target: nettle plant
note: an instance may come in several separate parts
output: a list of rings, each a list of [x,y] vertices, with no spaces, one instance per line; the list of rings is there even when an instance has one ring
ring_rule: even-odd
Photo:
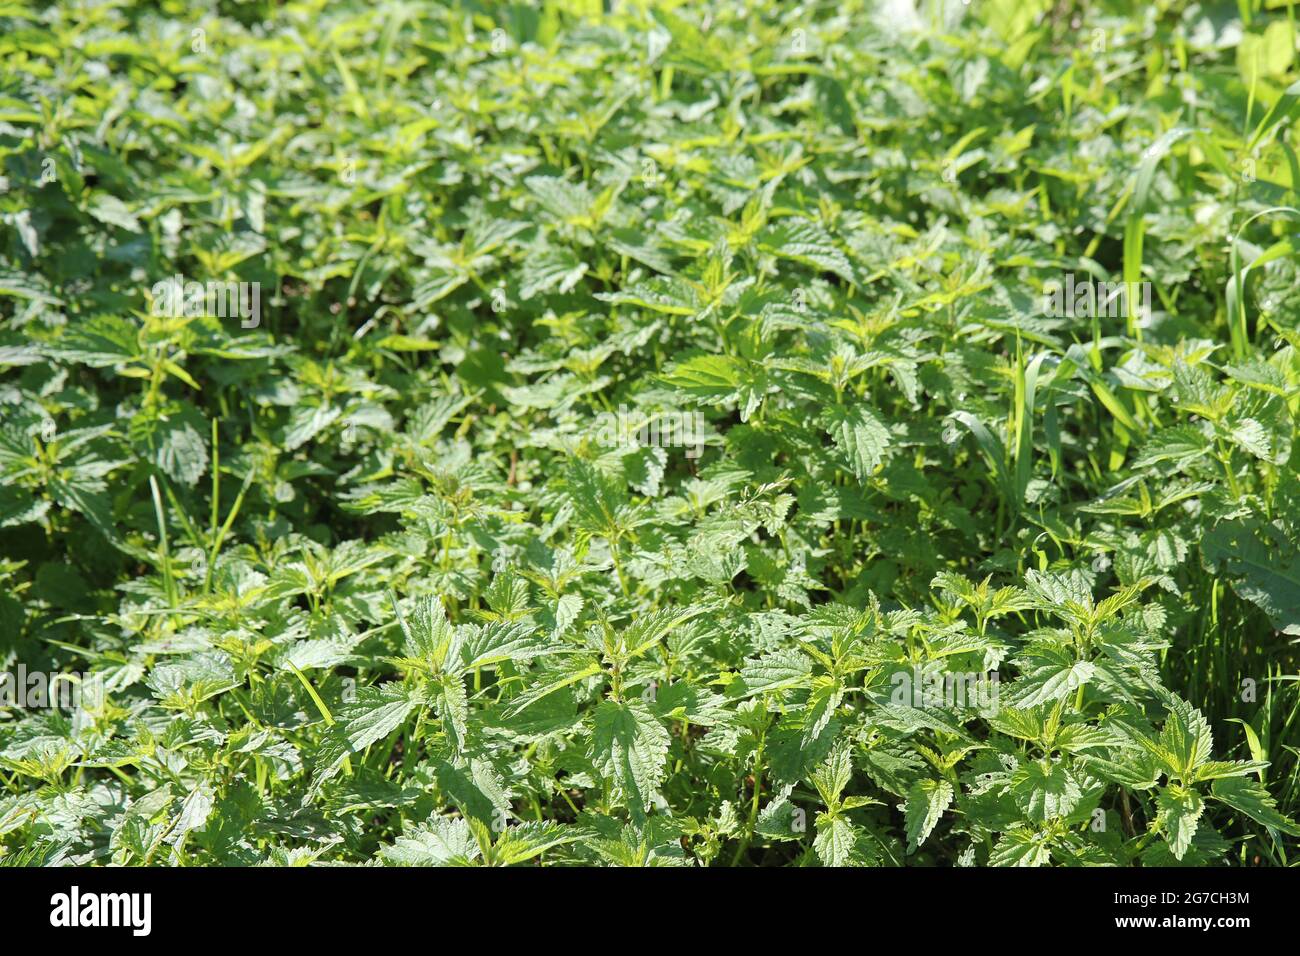
[[[499,5],[331,3],[204,5],[179,0],[160,13],[147,4],[3,6],[0,19],[0,671],[92,681],[96,693],[0,699],[0,862],[23,864],[220,865],[1290,865],[1300,844],[1300,479],[1295,439],[1300,387],[1294,152],[1300,101],[1290,14],[1243,2],[1234,21],[1165,4],[754,2]],[[1052,290],[1125,290],[1124,308],[1075,308]]]

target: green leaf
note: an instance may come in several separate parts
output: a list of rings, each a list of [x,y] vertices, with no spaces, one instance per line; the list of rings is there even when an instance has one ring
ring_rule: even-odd
[[[1196,790],[1183,787],[1172,786],[1161,789],[1156,795],[1159,821],[1176,859],[1182,860],[1191,844],[1204,809],[1204,801]]]
[[[1269,828],[1293,836],[1300,836],[1300,827],[1279,812],[1273,798],[1257,780],[1238,777],[1215,780],[1211,788],[1213,797]]]
[[[382,848],[381,854],[387,862],[401,866],[431,866],[468,865],[480,857],[480,849],[464,818],[434,817],[395,840],[392,845]]]
[[[644,821],[653,797],[663,780],[670,738],[666,729],[640,700],[622,703],[606,700],[596,708],[592,738],[592,760],[599,770],[611,778],[635,821]]]
[[[704,304],[697,290],[685,281],[669,277],[651,277],[628,288],[612,293],[597,293],[596,298],[614,305],[635,305],[662,314],[684,316],[694,315],[702,309]]]
[[[1163,429],[1149,436],[1132,464],[1135,469],[1147,468],[1160,462],[1171,461],[1181,466],[1198,459],[1211,451],[1211,440],[1205,436],[1200,429],[1190,425],[1181,425]]]
[[[1212,748],[1212,737],[1209,725],[1201,712],[1182,699],[1171,695],[1167,700],[1168,712],[1161,734],[1158,755],[1164,759],[1175,773],[1189,779],[1198,767],[1210,760]]]
[[[1021,708],[1030,708],[1049,702],[1068,698],[1095,676],[1098,670],[1090,661],[1074,659],[1070,651],[1062,650],[1052,657],[1038,656],[1027,661],[1025,676],[1011,685],[1009,697],[1014,706]]]
[[[548,248],[527,257],[521,272],[520,296],[526,300],[538,294],[555,290],[562,294],[570,292],[588,271],[588,264],[580,262],[568,248]]]
[[[1276,628],[1290,634],[1300,634],[1300,548],[1277,527],[1255,519],[1234,519],[1219,522],[1202,538],[1201,549],[1206,564],[1231,576],[1233,587],[1241,597],[1255,604],[1267,613]]]
[[[805,220],[786,219],[765,228],[758,236],[757,243],[760,249],[779,258],[789,259],[819,271],[831,273],[850,283],[856,282],[851,263],[824,228],[813,222]]]
[[[552,823],[529,822],[508,828],[494,846],[494,855],[502,865],[516,865],[539,857],[546,851],[555,847],[575,842],[580,839],[580,834],[572,828]]]
[[[738,360],[718,355],[705,355],[695,357],[678,363],[663,379],[668,384],[704,400],[719,400],[730,398],[739,389],[742,365]]]
[[[946,780],[925,779],[915,783],[909,791],[905,812],[907,837],[909,849],[913,851],[930,836],[941,817],[951,804],[954,794],[952,785]]]
[[[829,807],[838,807],[841,795],[851,779],[852,770],[851,757],[848,746],[834,747],[826,760],[811,774],[811,780],[821,796],[824,803]]]
[[[414,600],[408,613],[404,614],[394,599],[394,607],[404,640],[403,651],[408,657],[423,660],[436,668],[440,667],[451,649],[459,644],[458,637],[454,628],[448,621],[440,598],[433,596],[424,596]]]
[[[825,867],[842,867],[855,865],[859,858],[858,850],[859,832],[850,821],[840,816],[827,817],[820,814],[816,824],[816,835],[814,841],[814,850]]]
[[[811,662],[806,656],[796,651],[776,651],[776,652],[746,663],[740,671],[739,679],[728,685],[727,694],[732,697],[742,696],[747,697],[759,693],[806,685],[811,672]]]
[[[825,412],[828,430],[841,454],[847,461],[850,470],[858,480],[864,480],[871,476],[885,459],[891,440],[889,430],[870,408],[860,404],[847,409],[836,405]]]
[[[493,667],[507,661],[525,661],[554,652],[556,648],[549,648],[538,641],[533,626],[525,622],[514,622],[495,621],[474,630],[464,641],[460,649],[460,669],[462,673],[479,668]]]
[[[646,653],[661,642],[664,636],[685,623],[698,617],[710,609],[702,606],[688,607],[682,608],[665,608],[638,616],[622,633],[621,637],[627,658],[631,659]]]
[[[1025,762],[1011,776],[1011,790],[1018,804],[1030,819],[1037,822],[1068,816],[1083,799],[1083,790],[1064,762],[1041,760]]]
[[[602,669],[599,662],[582,659],[576,659],[561,667],[535,675],[540,679],[527,690],[511,701],[505,710],[505,716],[509,718],[519,714],[532,705],[564,688],[601,673]]]
[[[1028,828],[1015,828],[1003,834],[990,855],[989,865],[1000,867],[1034,867],[1046,865],[1050,860],[1050,848],[1047,836]]]
[[[355,701],[344,706],[337,715],[336,725],[352,751],[359,751],[384,738],[404,724],[408,717],[425,701],[420,693],[402,685],[390,683],[374,687],[365,687],[357,689]]]
[[[444,729],[450,739],[453,750],[457,755],[464,752],[469,732],[468,724],[470,715],[470,710],[464,685],[460,677],[447,675],[438,682],[437,693],[437,708],[442,719]]]
[[[603,535],[609,538],[616,538],[621,530],[620,511],[626,500],[626,493],[594,465],[579,459],[573,459],[567,464],[566,483],[578,525],[586,531]]]

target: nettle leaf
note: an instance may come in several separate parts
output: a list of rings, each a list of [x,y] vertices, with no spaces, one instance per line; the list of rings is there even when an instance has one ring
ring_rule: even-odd
[[[187,795],[182,804],[167,841],[177,847],[182,846],[190,833],[201,829],[206,825],[214,807],[215,795],[210,784],[205,781],[196,785]]]
[[[518,715],[538,702],[565,688],[602,673],[601,663],[586,658],[576,657],[559,666],[531,675],[534,679],[529,688],[511,700],[505,710],[505,717],[510,718]]]
[[[489,255],[508,243],[510,239],[529,228],[529,223],[510,219],[488,213],[480,208],[475,210],[469,227],[462,238],[462,248],[466,250],[464,258],[474,261]]]
[[[1253,774],[1259,774],[1267,768],[1269,762],[1258,760],[1220,761],[1212,761],[1201,764],[1196,770],[1195,777],[1197,782],[1246,776]]]
[[[45,350],[58,360],[96,367],[120,366],[140,356],[139,327],[126,319],[102,315],[69,326],[64,334]]]
[[[617,792],[625,802],[634,820],[644,820],[653,797],[664,778],[670,737],[666,729],[643,702],[638,700],[624,703],[606,700],[597,707],[592,735],[592,762],[615,783]]]
[[[1083,798],[1083,789],[1063,761],[1026,761],[1011,776],[1011,791],[1021,809],[1032,820],[1041,822],[1069,815]]]
[[[153,449],[153,460],[168,477],[180,483],[191,486],[195,485],[208,469],[208,448],[203,436],[193,421],[183,418],[173,417],[158,424],[149,438]]]
[[[802,743],[809,746],[820,738],[834,716],[843,699],[843,689],[839,682],[829,678],[815,678],[807,704],[801,716],[802,720],[801,739]]]
[[[731,399],[737,392],[741,383],[743,364],[738,360],[725,356],[708,355],[694,357],[678,363],[664,377],[665,382],[702,400],[715,404]]]
[[[1300,634],[1300,548],[1278,526],[1253,519],[1236,519],[1219,522],[1201,540],[1201,553],[1210,568],[1221,567],[1231,578],[1234,590],[1244,598],[1264,610],[1277,628],[1289,634]]]
[[[526,300],[538,294],[554,291],[564,294],[570,292],[588,271],[588,265],[578,259],[570,249],[548,247],[526,257],[521,270],[520,296]]]
[[[1092,584],[1084,572],[1078,569],[1071,569],[1065,572],[1047,573],[1031,570],[1026,572],[1025,579],[1028,592],[1044,608],[1050,610],[1072,607],[1089,610],[1094,607]]]
[[[107,193],[95,192],[91,198],[86,211],[100,222],[133,232],[140,232],[140,224],[135,215],[123,201],[117,197]]]
[[[1293,836],[1300,836],[1300,826],[1278,812],[1274,799],[1258,781],[1244,778],[1215,779],[1211,789],[1214,798],[1269,828]]]
[[[1049,655],[1044,652],[1025,659],[1021,665],[1025,672],[1024,676],[1011,686],[1009,695],[1016,708],[1031,708],[1051,701],[1065,699],[1076,693],[1078,688],[1088,683],[1097,674],[1097,669],[1091,661],[1075,659],[1071,650],[1063,648]]]
[[[472,828],[476,826],[499,829],[503,826],[508,816],[510,805],[500,772],[487,759],[472,754],[455,762],[440,759],[433,767],[435,781],[442,794],[468,818]]]
[[[525,622],[512,623],[497,621],[474,629],[470,635],[464,638],[460,648],[460,672],[498,665],[506,661],[525,661],[554,652],[558,648],[551,648],[540,642],[533,626]]]
[[[529,822],[508,828],[493,848],[493,855],[501,865],[516,865],[535,859],[550,849],[578,841],[581,835],[572,828],[552,823]]]
[[[585,461],[574,459],[569,462],[566,474],[566,484],[579,526],[588,531],[611,537],[616,537],[620,529],[620,510],[626,502],[626,492],[596,467]]]
[[[289,420],[282,432],[281,444],[288,451],[293,451],[301,447],[320,434],[340,417],[341,409],[326,405],[298,406],[290,412]]]
[[[459,817],[435,817],[408,832],[380,851],[384,861],[401,866],[430,866],[469,865],[479,858],[481,850],[467,822]]]
[[[846,256],[836,245],[832,237],[818,224],[805,220],[784,219],[767,227],[757,237],[758,248],[779,258],[789,259],[820,271],[829,272],[850,283],[856,281],[851,264]]]
[[[628,658],[640,656],[659,644],[666,635],[683,624],[704,614],[709,607],[688,607],[682,608],[663,608],[658,611],[638,616],[621,634],[621,641]]]
[[[338,715],[339,732],[352,751],[359,751],[384,738],[404,724],[410,715],[426,702],[422,691],[399,684],[390,683],[374,687],[358,688],[354,702],[345,705]]]
[[[990,866],[1007,867],[1032,867],[1043,866],[1050,862],[1051,854],[1050,839],[1047,834],[1041,833],[1029,828],[1018,828],[1006,832],[998,841],[989,859]]]
[[[1111,729],[1083,723],[1076,723],[1061,728],[1057,733],[1054,741],[1057,748],[1068,753],[1081,754],[1112,747],[1123,743]]]
[[[662,381],[687,395],[695,402],[706,405],[736,405],[741,421],[747,421],[764,400],[769,387],[766,373],[760,365],[728,356],[708,355],[694,357],[679,362],[662,376]]]
[[[1156,786],[1161,770],[1156,758],[1152,753],[1129,749],[1115,751],[1110,756],[1100,756],[1089,753],[1081,756],[1078,762],[1080,767],[1098,778],[1118,784],[1135,791],[1145,790]]]
[[[846,460],[849,468],[856,478],[863,480],[871,476],[885,459],[891,440],[889,430],[874,412],[864,405],[857,405],[849,409],[836,406],[827,410],[825,414],[828,430],[838,450]]]
[[[606,234],[610,248],[621,255],[626,255],[633,261],[643,264],[660,273],[671,273],[673,269],[671,252],[658,235],[630,227],[610,229]]]
[[[426,661],[436,668],[441,666],[451,649],[460,643],[455,629],[448,620],[440,599],[432,595],[415,600],[408,615],[403,613],[400,606],[394,603],[404,640],[404,652],[409,657]]]
[[[650,277],[634,285],[612,293],[597,293],[596,298],[614,305],[634,305],[662,314],[684,316],[693,316],[703,309],[704,302],[696,288],[685,280],[669,277]]]
[[[760,813],[756,822],[755,832],[768,839],[783,841],[803,840],[806,836],[806,813],[787,799],[783,798],[768,803]]]
[[[747,697],[755,694],[806,685],[812,670],[812,662],[803,653],[791,651],[778,651],[759,659],[747,662],[741,670],[737,679],[727,685],[727,694],[731,697]]]
[[[1265,426],[1256,419],[1245,417],[1234,422],[1228,433],[1229,439],[1235,444],[1252,455],[1267,461],[1273,458],[1269,432]]]
[[[1233,418],[1219,429],[1231,442],[1258,459],[1279,466],[1285,465],[1291,456],[1295,424],[1285,401],[1278,395],[1266,395],[1259,392],[1252,392],[1233,405]]]
[[[1182,860],[1190,846],[1205,807],[1203,799],[1196,790],[1184,787],[1172,786],[1160,790],[1155,796],[1158,809],[1158,821],[1166,836],[1176,859]]]
[[[556,633],[564,632],[576,621],[582,612],[584,605],[584,600],[579,594],[564,594],[557,599],[553,612],[553,617]]]
[[[0,486],[0,527],[14,526],[38,520],[48,512],[52,504],[51,502],[37,500],[35,496],[24,489]]]
[[[1210,759],[1213,744],[1209,725],[1201,712],[1182,699],[1170,695],[1167,701],[1168,712],[1159,740],[1158,756],[1162,758],[1173,773],[1185,778],[1191,778],[1196,769]]]
[[[494,618],[506,621],[515,621],[526,616],[530,605],[529,589],[527,579],[507,568],[494,576],[492,581],[482,594],[492,612],[480,611],[480,615],[486,618]]]
[[[838,747],[833,749],[825,762],[811,775],[811,779],[825,804],[830,807],[839,807],[841,795],[851,779],[852,769],[851,756],[847,747]]]
[[[1209,453],[1212,447],[1211,440],[1197,427],[1190,425],[1181,425],[1162,429],[1147,438],[1133,464],[1134,469],[1146,468],[1162,462],[1170,462],[1182,466]]]
[[[435,700],[438,712],[443,722],[444,729],[450,739],[454,752],[459,754],[464,752],[469,732],[468,724],[470,716],[470,709],[464,685],[459,676],[444,676],[437,684]]]
[[[917,782],[909,791],[905,810],[907,838],[910,850],[915,851],[931,834],[944,813],[952,803],[954,793],[952,785],[946,780],[925,779]]]
[[[557,217],[568,220],[576,220],[585,217],[592,207],[593,201],[589,191],[584,184],[572,183],[557,177],[545,176],[532,176],[525,179],[525,186],[541,207]]]
[[[41,276],[0,266],[0,295],[10,297],[44,302],[55,305],[61,304],[61,300],[52,292],[47,281]]]
[[[308,793],[313,797],[320,792],[324,784],[335,776],[351,756],[384,739],[404,725],[410,716],[427,702],[424,690],[395,683],[357,689],[353,700],[344,704],[333,717],[326,718],[328,732],[315,751],[315,770]]]
[[[819,815],[816,824],[816,835],[814,839],[814,849],[822,863],[828,867],[842,867],[860,864],[859,844],[860,840],[859,830],[849,821],[840,815],[830,817]]]
[[[657,687],[651,708],[657,716],[666,721],[684,721],[692,724],[709,726],[730,721],[731,714],[727,709],[725,699],[720,696],[701,691],[682,680],[664,687]]]

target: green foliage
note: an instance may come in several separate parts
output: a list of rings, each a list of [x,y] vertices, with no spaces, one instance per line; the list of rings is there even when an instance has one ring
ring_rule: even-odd
[[[0,862],[19,864],[226,865],[1289,865],[1300,845],[1300,475],[1295,32],[1288,12],[1243,2],[1247,22],[1173,3],[590,3],[18,3],[0,3],[0,668],[80,690],[70,705],[0,699]],[[1058,287],[1073,282],[1149,283],[1151,310],[1079,308]],[[165,308],[172,276],[261,296]]]

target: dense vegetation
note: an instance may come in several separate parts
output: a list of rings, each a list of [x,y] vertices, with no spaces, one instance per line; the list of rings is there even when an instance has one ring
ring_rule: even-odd
[[[545,3],[0,1],[0,668],[14,676],[0,705],[0,858],[6,862],[155,864],[1286,865],[1296,856],[1300,804],[1300,485],[1295,419],[1300,390],[1295,8],[1268,0],[1225,4],[891,0]]]

